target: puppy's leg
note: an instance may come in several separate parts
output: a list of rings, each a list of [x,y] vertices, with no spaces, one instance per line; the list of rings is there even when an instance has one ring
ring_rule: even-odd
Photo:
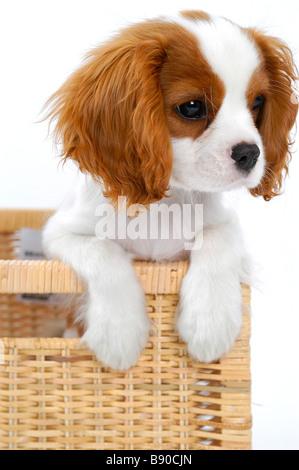
[[[241,281],[243,265],[243,246],[241,233],[237,224],[233,221],[227,221],[218,226],[206,228],[203,234],[203,242],[200,249],[191,251],[191,261],[189,270],[182,283],[179,306],[177,312],[177,329],[182,339],[187,343],[190,356],[201,362],[211,362],[218,359],[224,354],[229,352],[240,331],[242,320],[242,308]]]
[[[65,218],[60,214],[52,217],[45,228],[43,236],[43,244],[47,255],[52,258],[58,258],[70,266],[86,281],[88,288],[86,307],[86,319],[87,329],[82,339],[90,349],[94,351],[98,360],[102,361],[104,365],[117,369],[127,369],[136,364],[141,352],[146,345],[150,329],[150,321],[146,313],[144,292],[137,278],[132,262],[132,257],[112,240],[101,240],[91,235],[82,235],[69,232],[64,223],[60,222]]]

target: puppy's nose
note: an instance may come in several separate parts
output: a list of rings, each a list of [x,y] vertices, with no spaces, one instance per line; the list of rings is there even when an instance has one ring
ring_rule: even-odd
[[[249,171],[256,165],[260,154],[260,148],[255,144],[237,144],[232,150],[231,158],[236,161],[236,164],[240,170]]]

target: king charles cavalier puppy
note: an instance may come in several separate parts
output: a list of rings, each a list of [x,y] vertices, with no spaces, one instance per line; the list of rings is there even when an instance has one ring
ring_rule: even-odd
[[[177,330],[182,340],[187,343],[190,356],[196,360],[206,362],[217,360],[229,351],[240,331],[242,319],[242,300],[240,284],[246,274],[246,259],[241,232],[235,217],[223,204],[220,197],[224,191],[245,186],[253,196],[261,196],[267,201],[279,194],[290,158],[290,132],[294,124],[298,107],[293,85],[297,77],[292,55],[285,43],[254,28],[242,28],[226,19],[195,11],[186,11],[173,18],[163,17],[127,27],[106,43],[91,51],[82,65],[48,101],[48,117],[55,122],[55,138],[61,143],[63,159],[72,159],[86,176],[84,182],[48,221],[43,232],[43,243],[47,257],[58,258],[70,266],[85,280],[88,287],[81,310],[85,318],[85,332],[82,339],[104,365],[117,369],[127,369],[135,365],[149,337],[151,324],[146,312],[144,294],[132,264],[133,258],[158,261],[190,259],[189,269],[181,285],[180,299],[175,318]],[[163,233],[157,236],[161,218],[152,218],[151,213],[163,208],[162,219],[173,208],[189,208],[189,216],[183,220],[177,210]],[[134,222],[134,229],[113,233],[98,225],[107,206],[113,209],[105,223],[121,219],[127,229]],[[193,216],[195,229],[186,228]],[[134,207],[131,213],[124,212],[124,207]],[[198,206],[203,208],[203,216],[199,217]],[[141,233],[136,235],[137,224]]]

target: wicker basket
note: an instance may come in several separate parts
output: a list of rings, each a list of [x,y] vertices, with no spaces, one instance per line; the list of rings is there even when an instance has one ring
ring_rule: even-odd
[[[148,312],[156,325],[155,334],[151,337],[137,365],[126,372],[117,372],[106,369],[94,358],[92,352],[82,347],[77,339],[41,337],[39,333],[46,324],[60,319],[66,315],[58,306],[20,303],[18,293],[76,293],[84,291],[84,285],[68,267],[57,261],[42,261],[14,260],[18,244],[18,230],[22,227],[40,228],[48,214],[43,211],[1,210],[0,215],[0,257],[5,260],[0,262],[0,449],[136,449],[168,450],[215,449],[251,449],[250,365],[250,321],[248,308],[244,308],[243,329],[231,353],[218,363],[204,364],[191,361],[173,328],[173,314],[177,304],[180,283],[188,268],[188,262],[160,263],[135,262],[135,268],[145,291]],[[244,302],[249,307],[249,288],[243,287]]]

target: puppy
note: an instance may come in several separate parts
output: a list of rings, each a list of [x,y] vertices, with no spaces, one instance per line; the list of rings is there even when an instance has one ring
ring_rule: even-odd
[[[146,312],[144,295],[132,265],[133,258],[158,261],[190,259],[190,267],[182,283],[178,310],[176,316],[176,327],[192,358],[204,362],[215,361],[230,350],[241,329],[241,283],[244,273],[245,253],[240,230],[235,215],[223,207],[221,196],[224,191],[245,186],[253,196],[261,196],[267,201],[279,194],[290,158],[290,132],[294,124],[298,108],[293,88],[296,72],[291,52],[284,42],[252,28],[244,29],[226,19],[195,11],[186,11],[173,18],[164,17],[131,26],[123,30],[107,43],[91,51],[81,67],[73,73],[48,102],[48,117],[55,122],[55,139],[62,144],[62,158],[74,160],[86,177],[84,182],[46,224],[43,234],[43,243],[46,254],[52,258],[58,258],[73,268],[87,282],[88,290],[83,308],[87,328],[82,339],[104,365],[117,369],[128,369],[136,363],[148,340],[151,324]],[[161,219],[150,216],[162,207],[169,212],[174,207],[181,209],[189,207],[187,221],[176,212],[167,228],[159,234]],[[97,228],[104,209],[108,211],[110,224],[120,230]],[[203,207],[203,217],[198,217],[197,207]],[[128,207],[134,208],[129,214],[123,210]],[[195,228],[186,227],[193,219]],[[140,230],[136,237],[137,223]]]

